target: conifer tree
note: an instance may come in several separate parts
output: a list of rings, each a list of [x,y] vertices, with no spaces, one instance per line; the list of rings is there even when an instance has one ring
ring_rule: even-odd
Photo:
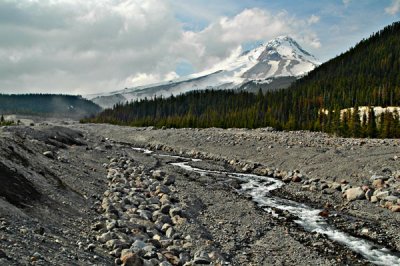
[[[374,108],[375,107],[369,107],[368,110],[368,115],[367,132],[367,136],[371,138],[376,138],[378,134],[376,119]]]

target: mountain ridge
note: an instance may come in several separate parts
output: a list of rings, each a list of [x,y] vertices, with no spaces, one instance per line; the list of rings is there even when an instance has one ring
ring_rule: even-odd
[[[0,94],[0,114],[8,115],[10,114],[27,115],[31,115],[47,117],[62,117],[80,119],[89,116],[95,115],[102,110],[98,105],[80,96],[56,94]]]
[[[174,80],[170,81],[130,88],[103,94],[95,94],[85,96],[104,108],[112,107],[115,103],[153,97],[154,95],[167,97],[195,90],[216,89],[247,89],[243,85],[250,83],[267,82],[273,90],[274,88],[272,82],[276,79],[280,79],[288,77],[295,78],[303,76],[320,64],[316,58],[306,51],[292,38],[288,36],[280,36],[253,49],[243,52],[241,48],[234,51],[229,57],[207,70]],[[285,84],[290,84],[294,80],[289,78]]]

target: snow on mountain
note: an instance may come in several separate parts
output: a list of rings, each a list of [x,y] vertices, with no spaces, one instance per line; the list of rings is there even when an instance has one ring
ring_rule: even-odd
[[[261,84],[265,83],[270,84],[276,79],[289,77],[296,78],[303,76],[320,64],[316,58],[301,48],[297,42],[288,36],[282,36],[257,47],[254,49],[244,52],[239,48],[235,51],[226,59],[207,70],[189,76],[166,82],[141,86],[105,94],[87,95],[88,98],[103,107],[109,107],[118,102],[128,101],[148,97],[158,96],[169,97],[171,94],[176,95],[194,90],[215,89],[234,89],[250,82]]]

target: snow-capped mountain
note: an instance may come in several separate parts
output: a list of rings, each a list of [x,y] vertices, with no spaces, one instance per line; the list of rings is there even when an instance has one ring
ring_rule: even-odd
[[[103,107],[110,107],[116,103],[147,97],[159,96],[168,97],[172,94],[176,95],[194,90],[215,89],[225,89],[248,88],[250,84],[267,84],[272,89],[274,89],[273,81],[279,81],[280,84],[290,82],[306,74],[320,64],[316,58],[301,48],[297,42],[288,36],[283,36],[275,39],[246,52],[242,52],[241,49],[237,49],[230,57],[215,65],[211,69],[182,78],[166,82],[161,83],[135,87],[105,94],[87,95],[88,98]]]

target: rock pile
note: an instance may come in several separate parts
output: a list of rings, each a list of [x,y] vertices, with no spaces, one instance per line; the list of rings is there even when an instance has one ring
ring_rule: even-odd
[[[396,172],[391,176],[381,176],[373,175],[367,185],[353,187],[346,180],[342,180],[339,182],[324,181],[316,178],[303,181],[302,189],[313,191],[321,191],[324,193],[332,194],[336,191],[342,192],[343,196],[348,202],[356,200],[367,200],[373,203],[379,204],[379,206],[386,208],[394,212],[400,212],[400,172]]]
[[[105,191],[102,201],[97,203],[101,216],[101,221],[94,224],[93,229],[98,231],[97,241],[109,251],[110,255],[114,256],[116,265],[183,265],[212,264],[213,258],[206,252],[192,253],[193,244],[191,236],[183,234],[180,230],[180,225],[187,223],[187,216],[178,199],[174,197],[175,185],[175,177],[159,170],[155,170],[151,172],[146,172],[143,166],[138,165],[131,159],[122,157],[111,159],[109,164],[105,165],[108,171],[109,189]]]
[[[372,203],[376,203],[383,207],[388,209],[394,212],[400,212],[400,172],[396,171],[392,176],[383,176],[373,175],[370,179],[369,184],[358,187],[353,188],[349,185],[342,189],[345,198],[349,201],[366,199]]]

